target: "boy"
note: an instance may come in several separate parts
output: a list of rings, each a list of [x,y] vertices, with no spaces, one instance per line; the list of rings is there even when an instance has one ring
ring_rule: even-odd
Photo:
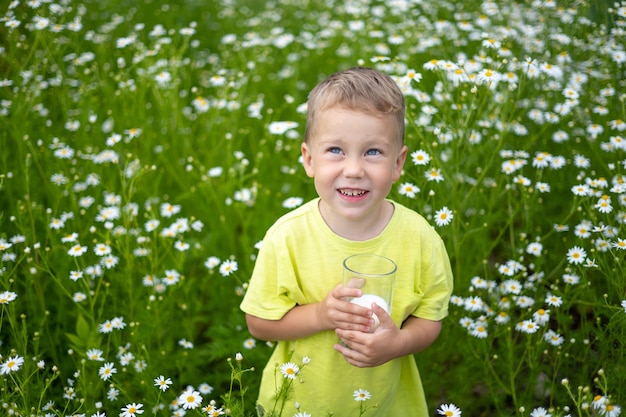
[[[369,68],[352,68],[332,75],[316,86],[309,96],[306,132],[301,148],[305,173],[312,178],[319,197],[283,216],[268,230],[259,253],[249,287],[241,305],[250,333],[260,340],[279,341],[263,373],[257,407],[260,416],[292,416],[298,412],[321,416],[360,415],[360,407],[377,406],[371,414],[379,416],[429,416],[422,386],[413,355],[431,345],[438,337],[452,290],[452,274],[447,254],[441,239],[422,216],[387,198],[393,184],[400,177],[407,153],[404,143],[404,97],[391,77]],[[362,296],[360,290],[341,286],[342,262],[349,255],[371,252],[395,260],[397,270],[390,316],[374,302],[369,308],[350,303],[346,298]],[[292,384],[288,393],[277,394],[284,384]],[[372,333],[373,313],[381,322]]]

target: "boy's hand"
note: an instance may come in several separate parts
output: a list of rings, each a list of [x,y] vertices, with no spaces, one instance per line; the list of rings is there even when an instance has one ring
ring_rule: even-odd
[[[318,304],[316,311],[318,319],[324,329],[342,329],[360,332],[369,332],[374,322],[372,315],[372,310],[346,301],[346,299],[362,296],[361,290],[356,288],[349,288],[339,284],[332,290],[328,294],[325,299]]]
[[[395,324],[387,312],[377,304],[373,303],[372,306],[373,313],[377,315],[380,323],[373,333],[367,333],[363,330],[357,331],[343,327],[337,327],[336,332],[343,344],[335,344],[334,348],[343,355],[347,362],[358,367],[370,367],[377,366],[403,355],[399,347],[403,345],[401,330],[397,328]]]

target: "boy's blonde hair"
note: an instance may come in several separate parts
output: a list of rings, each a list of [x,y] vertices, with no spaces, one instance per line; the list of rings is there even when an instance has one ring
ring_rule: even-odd
[[[340,107],[378,117],[390,115],[394,116],[397,126],[397,132],[400,143],[404,143],[405,123],[405,102],[403,94],[393,79],[389,76],[374,69],[362,67],[355,67],[333,74],[319,83],[310,93],[307,106],[308,110],[304,141],[308,143],[313,129],[317,113],[333,107]]]

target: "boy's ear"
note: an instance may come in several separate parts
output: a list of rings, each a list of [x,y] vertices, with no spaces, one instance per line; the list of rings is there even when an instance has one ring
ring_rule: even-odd
[[[408,151],[408,147],[404,144],[398,156],[396,162],[396,166],[394,170],[393,176],[393,180],[394,182],[398,180],[400,178],[407,155]]]
[[[312,158],[312,154],[307,143],[303,142],[301,145],[302,162],[306,173],[308,177],[313,178],[314,176],[314,170]]]

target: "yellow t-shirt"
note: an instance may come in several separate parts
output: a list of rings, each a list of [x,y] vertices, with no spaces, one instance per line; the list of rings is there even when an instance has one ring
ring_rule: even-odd
[[[263,240],[250,283],[241,305],[243,312],[265,319],[279,320],[294,306],[322,301],[330,290],[341,282],[343,260],[350,255],[365,253],[383,255],[395,261],[397,269],[390,316],[399,328],[409,315],[436,321],[443,319],[447,314],[453,282],[449,259],[441,238],[421,215],[395,202],[393,216],[381,234],[367,241],[353,241],[345,239],[333,233],[323,220],[318,207],[319,197],[281,217],[267,232]],[[275,394],[285,379],[280,371],[280,365],[291,362],[300,367],[300,371],[292,383],[293,389],[283,409],[283,416],[291,417],[299,411],[318,416],[333,415],[339,417],[359,414],[359,405],[369,407],[377,404],[377,409],[368,411],[366,415],[427,417],[428,413],[420,376],[413,356],[409,355],[372,368],[360,368],[350,365],[332,346],[339,341],[333,330],[328,330],[299,340],[278,342],[263,372],[257,405],[268,415],[276,405]],[[371,394],[371,398],[362,403],[355,400],[354,391],[364,389]],[[302,364],[305,357],[311,361],[307,364]]]

